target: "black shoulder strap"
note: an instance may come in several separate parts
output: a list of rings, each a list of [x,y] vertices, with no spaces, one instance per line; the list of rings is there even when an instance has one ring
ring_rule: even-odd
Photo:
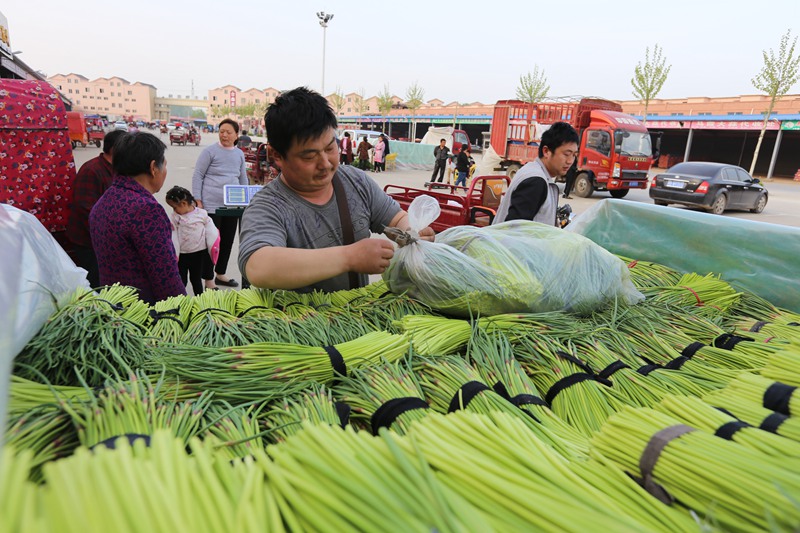
[[[338,209],[342,231],[343,240],[344,246],[355,243],[354,231],[346,196],[343,186],[337,174],[334,174],[332,181]],[[350,288],[353,289],[361,286],[360,277],[357,272],[348,272]]]

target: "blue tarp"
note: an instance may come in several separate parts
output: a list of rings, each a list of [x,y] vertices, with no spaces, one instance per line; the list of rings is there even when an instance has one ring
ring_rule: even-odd
[[[652,261],[684,272],[715,273],[734,286],[761,296],[774,305],[800,313],[800,228],[714,215],[707,213],[621,200],[610,199],[601,201],[576,219],[567,229],[585,236],[612,252],[634,259]]]

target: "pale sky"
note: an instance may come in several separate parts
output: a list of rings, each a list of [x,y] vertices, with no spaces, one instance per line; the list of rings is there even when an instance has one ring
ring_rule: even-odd
[[[363,91],[369,98],[387,85],[392,93],[404,98],[407,88],[415,82],[425,90],[424,99],[489,103],[514,97],[520,76],[538,65],[548,77],[551,96],[584,95],[624,100],[633,99],[630,82],[636,62],[643,61],[646,47],[659,43],[672,69],[659,97],[674,98],[693,96],[723,97],[757,93],[750,80],[762,68],[762,49],[778,49],[781,35],[788,29],[797,37],[800,0],[730,1],[711,0],[542,2],[534,0],[452,1],[448,2],[375,0],[367,2],[326,0],[254,1],[88,0],[28,2],[13,0],[0,6],[8,21],[12,49],[29,65],[48,74],[76,72],[90,78],[117,76],[156,85],[159,96],[190,94],[193,80],[195,95],[206,96],[207,91],[230,83],[242,89],[270,87],[287,89],[302,85],[321,90],[323,33],[316,16],[317,10],[334,14],[326,38],[325,94],[339,87],[345,93]],[[800,92],[798,84],[789,93]]]

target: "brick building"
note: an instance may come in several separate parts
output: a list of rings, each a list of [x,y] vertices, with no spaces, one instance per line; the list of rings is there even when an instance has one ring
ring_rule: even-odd
[[[140,82],[131,83],[121,77],[99,78],[91,80],[79,74],[70,73],[68,74],[57,74],[48,77],[47,81],[56,87],[68,98],[72,100],[73,110],[89,114],[107,115],[111,121],[131,116],[136,120],[150,121],[155,119],[155,108],[156,88],[152,85]]]

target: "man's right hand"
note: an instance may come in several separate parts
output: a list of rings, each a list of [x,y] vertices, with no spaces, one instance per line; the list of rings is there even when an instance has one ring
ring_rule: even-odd
[[[365,274],[382,274],[388,266],[390,261],[394,254],[394,244],[385,239],[373,238],[367,238],[359,241],[348,246],[347,254],[349,266],[347,270]]]

